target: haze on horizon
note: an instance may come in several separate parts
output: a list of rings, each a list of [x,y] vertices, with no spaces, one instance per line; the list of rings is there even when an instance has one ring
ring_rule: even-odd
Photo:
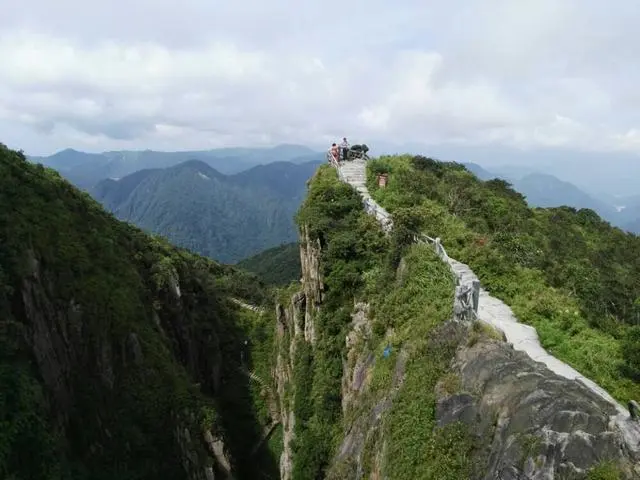
[[[640,152],[639,45],[633,32],[640,21],[640,7],[632,0],[618,0],[614,9],[594,0],[464,0],[446,3],[424,0],[404,0],[395,4],[378,0],[317,1],[300,3],[291,0],[218,2],[186,0],[178,5],[167,0],[135,0],[95,3],[76,0],[6,0],[0,20],[0,141],[38,156],[70,147],[91,152],[126,149],[187,150],[294,143],[320,147],[343,136],[382,145],[427,145],[440,150],[485,148],[492,151],[553,150],[590,153],[590,158],[603,159]]]

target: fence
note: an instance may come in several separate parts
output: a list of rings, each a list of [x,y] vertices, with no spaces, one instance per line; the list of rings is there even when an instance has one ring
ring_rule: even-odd
[[[326,158],[327,162],[337,169],[340,174],[339,164],[333,156],[330,151],[326,153]]]
[[[480,285],[479,280],[467,266],[449,257],[439,238],[433,238],[418,232],[411,232],[414,242],[432,245],[437,255],[450,266],[456,280],[456,286],[454,302],[454,319],[458,321],[470,322],[478,319],[478,313]],[[361,196],[366,213],[372,215],[377,219],[385,233],[390,233],[393,228],[393,220],[391,215],[372,198],[367,191],[358,190]],[[327,153],[328,160],[337,170],[339,179],[349,185],[349,181],[340,167],[333,159],[330,153]]]

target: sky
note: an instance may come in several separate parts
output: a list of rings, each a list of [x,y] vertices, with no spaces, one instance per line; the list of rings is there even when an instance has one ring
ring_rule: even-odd
[[[79,0],[4,0],[0,24],[0,142],[37,156],[69,147],[86,151],[129,149],[176,150],[297,143],[321,147],[346,135],[353,142],[433,145],[492,146],[521,149],[565,148],[571,151],[640,153],[640,45],[634,32],[640,21],[640,4],[635,0],[616,0],[607,4],[597,0],[395,0],[307,0],[233,0],[112,0],[104,3]]]

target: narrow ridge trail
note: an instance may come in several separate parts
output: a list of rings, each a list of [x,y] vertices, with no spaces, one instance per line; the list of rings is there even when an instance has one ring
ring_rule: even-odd
[[[254,305],[248,304],[239,299],[232,297],[229,299],[234,303],[242,308],[253,311],[260,314],[264,313],[264,309],[260,307],[258,307]]]
[[[640,451],[640,423],[632,421],[629,411],[617,402],[608,392],[564,362],[549,354],[541,345],[535,328],[519,322],[508,305],[491,295],[480,287],[476,317],[483,322],[489,324],[503,333],[507,341],[512,344],[514,349],[524,352],[535,361],[543,363],[551,371],[562,377],[579,382],[615,407],[618,413],[610,419],[621,431],[629,447],[636,451]],[[385,231],[389,231],[394,227],[391,215],[373,200],[366,186],[366,162],[362,160],[347,161],[337,167],[339,178],[351,186],[361,195],[366,212],[374,215]],[[436,244],[436,250],[443,260],[448,263],[457,280],[459,287],[471,285],[479,280],[469,266],[448,257],[438,240],[423,236],[424,240]]]

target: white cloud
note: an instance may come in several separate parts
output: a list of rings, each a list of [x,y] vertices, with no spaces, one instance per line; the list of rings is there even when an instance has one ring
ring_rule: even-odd
[[[218,2],[185,0],[178,6],[168,0],[120,0],[99,4],[77,0],[7,0],[0,25],[0,141],[38,154],[69,146],[82,149],[151,148],[174,149],[287,142],[318,143],[347,134],[352,140],[472,144],[493,143],[526,147],[545,146],[640,151],[636,133],[640,128],[640,97],[637,92],[640,68],[633,62],[640,50],[634,34],[640,13],[632,0],[621,0],[614,9],[593,0],[464,0],[446,3],[429,0],[404,0],[396,4],[380,0],[313,1],[302,3],[291,0]]]

